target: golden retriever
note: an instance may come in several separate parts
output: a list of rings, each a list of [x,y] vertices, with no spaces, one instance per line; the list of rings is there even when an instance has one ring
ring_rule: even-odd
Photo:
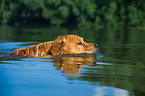
[[[59,36],[56,40],[42,43],[28,47],[28,48],[17,49],[9,54],[24,56],[26,57],[33,56],[31,57],[36,57],[52,54],[54,56],[59,56],[71,54],[89,53],[96,53],[98,49],[97,46],[99,45],[95,43],[86,43],[83,39],[82,37],[75,35],[67,35],[63,36]]]

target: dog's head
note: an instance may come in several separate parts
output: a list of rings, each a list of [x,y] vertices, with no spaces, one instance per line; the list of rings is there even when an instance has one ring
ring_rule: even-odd
[[[76,35],[66,35],[64,36],[60,36],[56,39],[52,45],[52,49],[50,50],[52,54],[52,55],[56,56],[70,54],[74,54],[89,53],[96,53],[98,49],[97,46],[99,45],[95,43],[86,43],[83,39],[83,38]]]

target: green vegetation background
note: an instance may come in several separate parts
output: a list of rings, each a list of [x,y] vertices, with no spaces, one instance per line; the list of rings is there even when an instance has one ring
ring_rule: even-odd
[[[58,26],[77,26],[75,27],[84,26],[92,26],[101,27],[99,26],[116,27],[120,26],[125,27],[145,27],[145,4],[144,0],[0,0],[0,25],[23,26],[22,25],[28,26],[31,25],[37,25]]]

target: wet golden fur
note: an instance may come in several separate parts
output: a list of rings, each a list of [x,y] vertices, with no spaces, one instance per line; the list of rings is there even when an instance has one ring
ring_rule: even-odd
[[[59,36],[56,40],[42,43],[28,47],[29,48],[16,49],[15,51],[11,52],[11,54],[24,56],[28,57],[26,56],[31,56],[35,57],[47,55],[52,54],[54,56],[58,56],[70,54],[74,54],[87,53],[94,53],[98,50],[97,49],[94,45],[98,46],[96,45],[98,44],[92,43],[88,43],[84,42],[83,38],[79,36],[75,35],[66,35],[64,36]]]

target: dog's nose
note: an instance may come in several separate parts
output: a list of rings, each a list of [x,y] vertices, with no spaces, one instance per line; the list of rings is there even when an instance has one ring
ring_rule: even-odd
[[[96,48],[98,48],[98,44],[95,43],[94,46]]]

